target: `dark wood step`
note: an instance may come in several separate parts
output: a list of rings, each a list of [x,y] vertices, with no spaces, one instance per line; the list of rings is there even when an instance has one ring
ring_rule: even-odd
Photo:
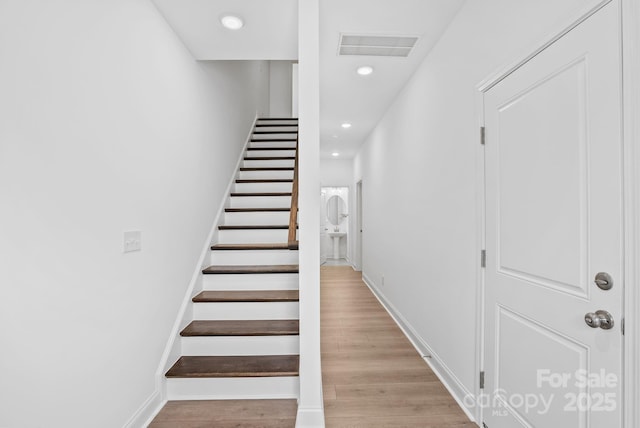
[[[277,134],[296,134],[299,132],[297,131],[254,131],[253,133],[254,135]]]
[[[219,225],[218,228],[220,230],[286,230],[290,227],[287,225]]]
[[[287,151],[296,150],[295,147],[249,147],[248,146],[247,151],[282,151],[286,150]]]
[[[284,138],[272,139],[257,139],[253,138],[249,141],[252,142],[293,142],[297,141],[297,138],[291,139]]]
[[[179,334],[184,337],[205,336],[278,336],[299,335],[299,320],[194,320]]]
[[[192,301],[195,303],[223,303],[246,302],[257,302],[261,303],[280,302],[294,302],[299,301],[299,294],[298,290],[253,290],[231,291],[210,291],[206,290],[193,297]]]
[[[233,192],[229,194],[232,197],[283,197],[290,196],[293,194],[290,192],[240,192],[242,193],[237,192]]]
[[[241,166],[240,171],[292,171],[295,169],[292,167],[242,167]]]
[[[296,117],[285,118],[281,117],[266,117],[262,118],[258,118],[257,121],[296,121],[299,119]]]
[[[299,273],[299,265],[214,265],[208,267],[203,270],[203,274],[267,274],[290,273]]]
[[[271,355],[269,356],[181,356],[165,375],[169,378],[217,378],[240,377],[265,377],[288,376],[298,376],[299,368],[299,355]]]
[[[217,244],[212,246],[211,250],[225,251],[228,250],[234,251],[238,250],[242,251],[243,250],[288,250],[289,248],[287,243],[258,243],[256,244]]]
[[[256,128],[265,127],[298,127],[298,123],[280,124],[281,125],[269,123],[267,124],[256,124],[255,126]],[[284,119],[280,121],[285,121]],[[290,120],[292,119],[287,119]]]
[[[238,213],[259,212],[290,212],[290,208],[266,208],[256,207],[254,208],[225,208],[225,212],[230,213]]]
[[[245,162],[246,161],[263,161],[282,160],[295,160],[295,156],[283,156],[279,157],[275,156],[273,157],[244,157]]]
[[[234,182],[241,184],[267,183],[291,183],[294,181],[291,179],[238,179]]]

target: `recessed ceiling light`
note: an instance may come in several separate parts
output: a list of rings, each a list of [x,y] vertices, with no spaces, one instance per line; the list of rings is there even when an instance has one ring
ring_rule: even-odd
[[[244,23],[242,19],[236,16],[232,15],[224,15],[220,20],[223,26],[228,29],[233,30],[237,30],[243,27]]]
[[[357,69],[357,73],[360,75],[365,76],[372,74],[374,70],[373,67],[369,66],[362,66]]]
[[[338,157],[340,154],[337,152],[333,152],[332,155],[334,157]]]
[[[351,128],[352,124],[347,122],[345,122],[341,124],[342,128],[347,129]]]

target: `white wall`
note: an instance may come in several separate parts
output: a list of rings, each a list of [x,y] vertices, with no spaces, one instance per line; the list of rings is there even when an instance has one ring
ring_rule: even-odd
[[[363,179],[364,273],[408,325],[433,350],[436,365],[440,364],[451,385],[458,394],[475,391],[477,383],[475,336],[476,328],[476,271],[479,261],[476,245],[479,225],[476,209],[477,173],[476,169],[479,134],[475,86],[486,77],[515,58],[525,48],[545,35],[560,18],[584,5],[582,0],[468,0],[436,46],[400,94],[364,145],[354,162],[354,182]],[[380,284],[384,274],[385,285]]]
[[[353,179],[353,159],[320,159],[320,178],[321,186],[331,186],[338,187],[343,186],[348,187],[352,185]]]
[[[270,67],[270,109],[269,113],[271,117],[292,117],[292,61],[269,61]]]
[[[269,106],[262,87],[269,82],[266,63],[196,63],[148,0],[60,0],[53,2],[34,0],[3,0],[0,7],[0,215],[0,427],[121,427],[154,391],[154,375],[184,294],[256,112]],[[122,254],[123,230],[142,230],[142,252]]]

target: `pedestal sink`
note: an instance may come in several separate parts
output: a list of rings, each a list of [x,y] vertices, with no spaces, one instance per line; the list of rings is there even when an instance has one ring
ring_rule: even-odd
[[[335,259],[339,259],[340,257],[340,239],[345,236],[346,236],[346,232],[329,232],[328,234],[333,240],[333,258]]]

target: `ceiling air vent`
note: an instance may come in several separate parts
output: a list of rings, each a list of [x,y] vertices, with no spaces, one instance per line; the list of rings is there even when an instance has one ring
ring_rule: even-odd
[[[417,42],[418,37],[406,36],[386,36],[354,35],[342,34],[339,47],[339,55],[377,56],[396,57],[407,57]]]

